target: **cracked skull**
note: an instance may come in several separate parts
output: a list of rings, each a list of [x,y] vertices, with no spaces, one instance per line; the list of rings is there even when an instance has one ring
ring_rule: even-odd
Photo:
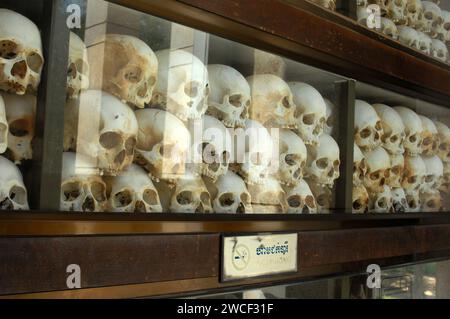
[[[0,210],[29,210],[27,195],[27,191],[23,182],[22,175],[17,166],[2,156],[0,156]]]

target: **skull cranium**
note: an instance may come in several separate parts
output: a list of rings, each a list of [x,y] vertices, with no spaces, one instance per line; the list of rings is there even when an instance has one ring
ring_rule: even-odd
[[[27,197],[27,191],[23,181],[22,175],[19,169],[11,162],[4,157],[0,156],[0,210],[27,210],[29,209]]]

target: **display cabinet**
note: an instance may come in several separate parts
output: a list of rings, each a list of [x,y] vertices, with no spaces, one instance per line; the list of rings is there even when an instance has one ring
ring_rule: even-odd
[[[46,0],[32,2],[2,0],[0,4],[0,223],[0,295],[11,297],[112,297],[183,296],[298,282],[364,271],[370,263],[383,267],[449,258],[450,246],[449,184],[450,142],[450,68],[439,54],[427,54],[370,27],[354,14],[373,8],[342,0],[326,9],[310,1],[162,1]],[[293,235],[295,268],[268,276],[260,273],[227,280],[224,259],[227,239],[253,236],[262,243],[286,234]],[[447,32],[444,12],[427,33],[445,46]],[[81,273],[79,284],[72,287],[67,280],[74,265]],[[391,14],[385,8],[380,17],[384,24]]]

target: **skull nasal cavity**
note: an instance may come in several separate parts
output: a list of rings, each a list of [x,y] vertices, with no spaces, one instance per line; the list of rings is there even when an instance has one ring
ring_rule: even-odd
[[[24,119],[20,119],[15,121],[10,124],[9,130],[11,134],[12,135],[16,137],[23,137],[28,135],[29,133],[28,126],[29,128],[28,121]]]
[[[115,148],[118,145],[122,142],[122,138],[121,137],[118,133],[114,132],[106,132],[100,136],[100,143],[104,148],[109,149]]]
[[[242,96],[239,94],[234,94],[236,95],[231,95],[229,98],[229,103],[233,106],[238,108],[241,107],[241,102]]]
[[[11,74],[14,76],[17,76],[23,79],[24,78],[25,78],[27,71],[27,65],[25,61],[22,61],[15,63],[11,70]]]

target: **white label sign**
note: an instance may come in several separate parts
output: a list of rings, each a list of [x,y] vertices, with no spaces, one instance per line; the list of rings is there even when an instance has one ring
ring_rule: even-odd
[[[297,271],[297,233],[293,234],[277,234],[249,236],[224,237],[223,248],[223,280],[230,280],[262,276],[266,275]]]

